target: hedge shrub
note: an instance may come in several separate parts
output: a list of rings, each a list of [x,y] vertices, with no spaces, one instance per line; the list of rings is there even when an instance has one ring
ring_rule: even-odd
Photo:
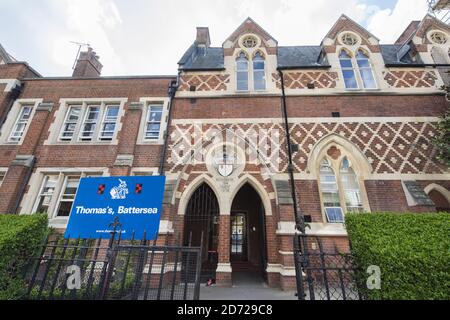
[[[361,285],[360,290],[368,299],[409,300],[450,299],[450,214],[446,213],[413,214],[385,213],[372,213],[370,214],[349,214],[346,218],[346,226],[352,246],[351,250],[359,271],[357,277]],[[366,284],[369,275],[365,272],[370,265],[380,266],[381,272],[381,290],[368,290]]]
[[[24,277],[30,258],[36,255],[48,231],[48,220],[46,215],[0,215],[0,300],[8,300],[17,299],[21,297],[26,287]]]

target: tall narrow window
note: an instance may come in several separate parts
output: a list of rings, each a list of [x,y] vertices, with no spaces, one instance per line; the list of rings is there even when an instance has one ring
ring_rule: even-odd
[[[266,88],[265,73],[265,62],[260,52],[257,52],[254,58],[253,59],[253,72],[254,90],[265,90]]]
[[[371,65],[369,59],[368,55],[363,52],[362,50],[358,50],[358,52],[356,58],[358,66],[362,81],[363,87],[366,89],[376,89],[377,87],[374,77]]]
[[[56,175],[53,175],[49,176],[45,176],[38,196],[37,201],[36,208],[34,211],[38,213],[47,213],[49,212],[49,208],[51,204],[58,181],[58,176]]]
[[[80,118],[81,110],[81,106],[70,106],[64,123],[61,132],[60,136],[60,140],[65,141],[71,141],[73,137],[78,123]]]
[[[56,216],[63,217],[69,217],[71,210],[80,181],[80,176],[66,176],[65,180],[59,200],[59,204]]]
[[[159,105],[149,105],[148,108],[147,115],[147,119],[145,135],[145,139],[148,140],[158,140],[160,136],[161,125],[163,110],[163,106]]]
[[[342,208],[340,202],[339,190],[338,185],[337,179],[334,171],[330,163],[327,159],[324,159],[321,164],[320,169],[320,184],[322,195],[322,199],[325,212],[329,223],[340,223],[344,221]]]
[[[22,106],[20,110],[19,115],[14,126],[9,138],[9,141],[14,142],[19,142],[21,139],[23,135],[31,115],[32,110],[32,106]]]
[[[364,210],[362,201],[360,191],[358,180],[349,160],[345,157],[342,161],[340,171],[340,176],[341,182],[345,197],[345,204],[347,212],[363,212]]]
[[[89,106],[87,111],[85,117],[80,134],[80,140],[85,141],[89,141],[93,139],[95,131],[98,121],[100,111],[100,107],[98,106]]]
[[[242,91],[247,91],[249,90],[248,79],[249,81],[248,64],[248,60],[245,55],[244,53],[241,53],[236,61],[237,79],[237,90]]]
[[[342,50],[339,57],[343,76],[344,80],[345,86],[348,89],[359,89],[354,68],[351,56],[344,50]]]
[[[103,140],[112,140],[112,138],[114,134],[118,117],[119,110],[119,106],[107,106],[104,114],[101,133],[100,135],[100,139]]]

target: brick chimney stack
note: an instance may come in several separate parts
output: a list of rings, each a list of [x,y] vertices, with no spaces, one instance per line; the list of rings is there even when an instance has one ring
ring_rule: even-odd
[[[103,66],[99,60],[100,57],[96,54],[90,46],[87,51],[81,52],[75,66],[72,77],[100,77]]]
[[[210,39],[209,28],[207,27],[197,27],[197,31],[196,44],[207,48],[209,47],[211,43]]]

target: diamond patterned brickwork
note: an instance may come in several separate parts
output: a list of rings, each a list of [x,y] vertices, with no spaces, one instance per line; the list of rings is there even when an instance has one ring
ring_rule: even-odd
[[[391,86],[397,88],[427,88],[432,87],[436,85],[437,77],[435,71],[391,71],[389,72],[383,72],[384,76],[384,80]]]
[[[181,76],[180,81],[180,86],[179,91],[190,91],[191,86],[195,86],[197,91],[227,91],[227,85],[230,81],[230,75],[226,74],[206,74],[204,75],[185,75]]]
[[[283,73],[284,77],[284,81],[286,88],[291,89],[307,89],[309,84],[314,84],[315,88],[321,89],[328,88],[336,88],[338,76],[337,72],[319,71],[297,71],[295,72],[287,72]],[[272,75],[273,79],[276,83],[277,88],[281,90],[281,84],[280,77],[278,73],[273,73]]]
[[[291,133],[292,143],[299,145],[299,151],[294,153],[294,165],[296,172],[306,172],[309,155],[315,146],[321,139],[330,134],[337,134],[350,141],[361,150],[373,168],[373,173],[382,174],[439,174],[444,173],[443,169],[434,159],[434,149],[431,143],[436,131],[435,123],[427,122],[329,122],[325,123],[297,123],[291,125]],[[210,137],[226,128],[237,132],[241,137],[248,138],[263,128],[266,132],[277,129],[279,138],[269,134],[265,136],[269,142],[258,147],[270,152],[270,142],[278,141],[273,150],[280,155],[275,159],[269,157],[264,160],[273,164],[271,169],[277,172],[285,172],[287,168],[287,154],[285,150],[285,141],[282,123],[254,123],[252,124],[205,124],[202,128],[202,132],[196,131],[193,124],[179,125],[172,127],[172,132],[170,144],[170,149],[184,144],[184,148],[188,149],[192,140],[187,133]],[[174,160],[170,156],[168,160],[172,172],[178,172],[184,167],[182,164],[174,165]],[[199,144],[197,148],[201,149]]]

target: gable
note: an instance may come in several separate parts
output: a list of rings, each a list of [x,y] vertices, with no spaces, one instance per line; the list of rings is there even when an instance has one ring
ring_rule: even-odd
[[[271,40],[277,45],[277,42],[271,35],[260,26],[252,19],[249,16],[228,38],[224,41],[223,46],[225,47],[228,42],[234,46],[236,45],[239,38],[243,35],[251,33],[256,35],[260,37],[264,45],[267,46],[267,42]]]
[[[330,39],[336,41],[339,34],[344,31],[350,31],[355,33],[362,37],[362,45],[373,45],[369,41],[370,37],[374,39],[378,42],[380,40],[356,22],[345,15],[341,15],[341,16],[328,33],[325,37]]]

